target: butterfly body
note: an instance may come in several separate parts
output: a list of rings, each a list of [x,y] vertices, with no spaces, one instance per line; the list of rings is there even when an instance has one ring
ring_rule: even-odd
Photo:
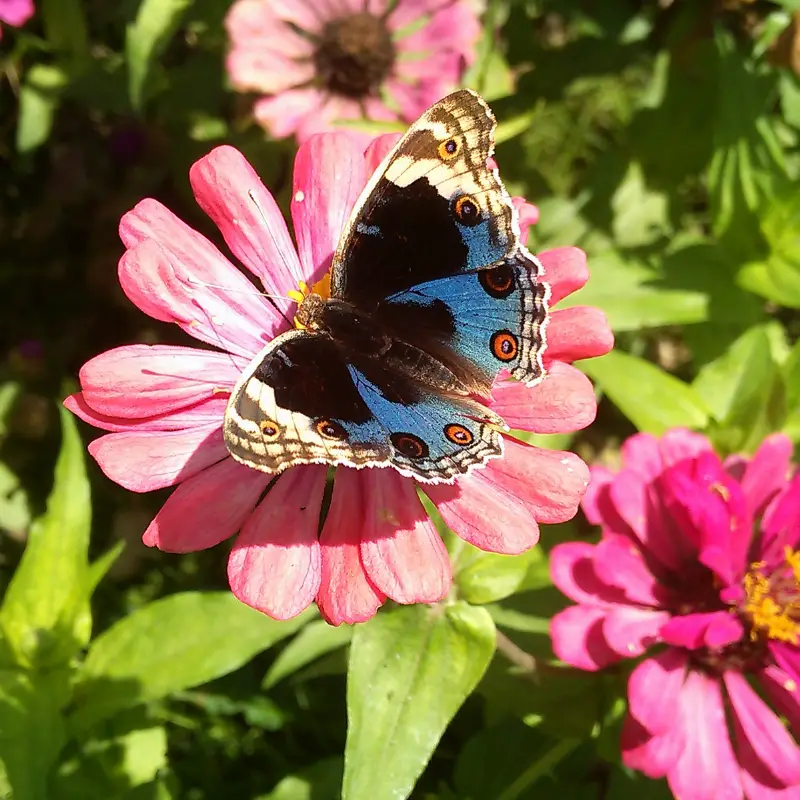
[[[492,383],[502,369],[528,384],[541,380],[548,287],[541,279],[541,267],[520,242],[516,213],[495,169],[487,163],[493,148],[494,119],[484,101],[466,89],[439,101],[412,126],[376,172],[360,198],[333,257],[330,298],[310,292],[296,310],[297,329],[280,335],[255,357],[232,392],[222,433],[234,459],[273,474],[300,463],[388,466],[424,482],[446,482],[502,453],[503,420],[474,398],[489,398]]]

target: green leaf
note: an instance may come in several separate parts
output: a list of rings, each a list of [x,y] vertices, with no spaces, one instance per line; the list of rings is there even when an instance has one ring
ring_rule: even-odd
[[[238,669],[254,656],[302,627],[314,615],[311,611],[285,622],[275,621],[244,605],[228,592],[185,592],[153,602],[116,623],[92,642],[81,670],[75,692],[75,708],[71,720],[74,729],[81,730],[123,708],[164,697],[173,692],[199,685]]]
[[[20,663],[45,665],[68,660],[85,642],[78,639],[75,627],[86,600],[85,585],[88,567],[88,553],[91,519],[91,504],[89,486],[84,464],[83,447],[72,415],[62,408],[60,412],[62,427],[62,444],[55,471],[54,487],[49,497],[45,514],[32,525],[24,554],[7,590],[0,612],[0,626]]]
[[[632,162],[611,199],[611,207],[614,214],[612,228],[615,240],[621,248],[632,248],[651,244],[670,232],[667,196],[662,192],[656,191],[647,187],[641,165]]]
[[[723,449],[730,451],[747,450],[749,442],[758,442],[768,433],[779,428],[783,420],[782,415],[770,400],[775,390],[775,383],[779,375],[778,366],[773,356],[769,328],[780,327],[777,322],[752,328],[739,337],[722,357],[704,366],[693,383],[693,387],[701,397],[721,429],[712,436]],[[774,413],[780,413],[780,419],[772,419]]]
[[[648,361],[620,351],[614,351],[603,357],[582,362],[581,367],[589,376],[600,385],[611,400],[639,430],[660,435],[671,427],[682,426],[693,428],[705,428],[710,414],[702,399],[693,388]]]
[[[260,796],[255,800],[339,800],[343,766],[341,757],[332,757],[318,762],[295,774],[287,776],[281,780],[269,794]]]
[[[42,64],[35,64],[27,71],[24,82],[20,90],[19,103],[19,114],[16,132],[16,148],[19,153],[27,153],[33,151],[48,140],[52,127],[55,113],[60,103],[62,92],[67,83],[66,74],[58,67]]]
[[[6,465],[0,462],[0,530],[10,532],[15,538],[23,539],[31,520],[31,512],[28,495],[18,476],[11,471]]]
[[[800,340],[794,346],[782,367],[782,373],[786,394],[786,406],[788,414],[783,427],[783,432],[790,436],[794,441],[800,441]]]
[[[321,657],[348,644],[352,637],[352,627],[345,625],[334,627],[322,620],[316,620],[309,623],[282,651],[275,660],[264,679],[262,688],[267,689]]]
[[[89,45],[86,18],[82,0],[42,0],[40,11],[48,41],[57,54],[63,58],[77,63],[89,59]]]
[[[8,432],[8,428],[7,421],[21,392],[21,387],[17,382],[7,381],[0,385],[0,442],[4,439]]]
[[[178,29],[193,0],[141,0],[135,21],[127,28],[125,52],[129,77],[129,95],[134,109],[141,110],[144,104],[146,84],[154,64],[164,51],[172,37]]]
[[[409,606],[382,613],[355,629],[351,650],[347,693],[348,723],[342,800],[405,798],[410,794],[448,724],[485,672],[494,652],[495,630],[488,611],[459,602],[448,606]]]
[[[2,794],[16,800],[48,800],[51,796],[48,789],[50,772],[65,741],[64,726],[60,710],[68,698],[69,672],[65,669],[57,669],[42,675],[17,669],[0,669],[0,788],[4,779],[11,791],[10,795]]]
[[[454,580],[459,592],[459,596],[471,604],[484,604],[498,601],[516,592],[526,579],[531,563],[542,558],[541,552],[534,548],[521,555],[514,556],[485,552],[465,543],[459,554]]]

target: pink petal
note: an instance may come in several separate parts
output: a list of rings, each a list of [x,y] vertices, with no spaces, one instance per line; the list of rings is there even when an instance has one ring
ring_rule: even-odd
[[[550,553],[550,572],[553,583],[563,593],[578,603],[606,607],[627,603],[624,593],[614,586],[610,586],[598,578],[595,559],[597,546],[583,542],[567,542],[555,546]]]
[[[103,415],[93,410],[86,401],[82,393],[77,393],[64,399],[64,406],[85,422],[106,431],[172,431],[201,426],[221,425],[229,397],[225,395],[213,397],[189,407],[165,414],[142,418],[126,418]]]
[[[738,641],[742,638],[743,630],[740,622],[727,611],[713,611],[715,612],[694,613],[673,617],[661,630],[661,638],[668,644],[689,649],[697,649],[705,646],[718,649],[724,646]]]
[[[561,300],[579,289],[585,284],[589,277],[585,252],[576,247],[564,247],[542,252],[538,256],[544,267],[544,279],[550,283],[552,290],[550,300],[551,305],[555,305]]]
[[[590,481],[581,503],[581,507],[589,523],[593,525],[611,526],[614,532],[626,535],[631,533],[626,524],[619,516],[614,506],[610,501],[610,488],[614,480],[614,476],[612,472],[602,465],[593,465],[590,469]]]
[[[475,46],[481,31],[476,13],[467,2],[440,3],[429,17],[425,24],[419,26],[419,17],[414,17],[415,24],[409,33],[403,32],[400,20],[407,19],[408,9],[405,8],[409,0],[404,0],[388,18],[389,26],[394,30],[399,30],[400,36],[397,41],[397,45],[401,50],[435,55],[443,51],[449,51],[459,58],[462,68],[472,63],[475,57]],[[414,64],[424,64],[426,60],[405,61],[400,59],[397,65],[397,71],[402,74],[404,68]],[[452,77],[453,82],[458,79],[458,70]]]
[[[665,611],[628,607],[616,607],[609,610],[603,622],[603,634],[606,644],[622,658],[635,658],[643,654],[650,647],[658,642],[661,628],[670,618],[670,614]]]
[[[681,693],[681,722],[685,739],[685,747],[682,754],[668,774],[668,783],[673,793],[682,800],[740,800],[743,796],[739,775],[738,765],[731,746],[719,681],[699,671],[689,671]]]
[[[432,603],[441,600],[451,588],[452,579],[449,556],[443,543],[416,494],[415,482],[390,469],[375,469],[365,475],[365,523],[362,533],[360,550],[363,566],[370,580],[382,592],[399,603]]]
[[[770,665],[761,670],[759,674],[764,691],[767,698],[782,716],[786,717],[792,730],[800,732],[800,694],[798,683],[783,669],[775,665]]]
[[[570,365],[556,362],[550,366],[543,381],[530,388],[516,380],[496,381],[492,389],[493,395],[492,408],[513,428],[540,433],[564,433],[583,429],[594,421],[597,405],[592,384],[584,374]]]
[[[321,562],[320,588],[317,601],[321,614],[330,624],[353,623],[369,620],[387,598],[368,578],[361,561],[359,548],[364,520],[364,496],[360,473],[356,470],[338,468],[336,474],[331,504],[320,536]]]
[[[665,599],[665,593],[656,578],[650,571],[641,553],[627,537],[605,537],[597,545],[593,560],[597,576],[608,585],[617,587],[631,603],[658,607],[662,605]]]
[[[589,470],[579,457],[570,452],[547,450],[526,445],[506,436],[503,458],[491,459],[484,468],[486,478],[519,498],[527,507],[538,522],[548,524],[566,521],[574,516],[589,480]]]
[[[300,256],[307,282],[318,280],[331,267],[331,259],[354,203],[364,187],[367,177],[364,157],[350,137],[343,133],[312,137],[299,148],[295,162],[292,204],[291,208]]]
[[[34,14],[35,10],[33,0],[3,0],[0,4],[0,21],[14,27],[20,27]]]
[[[685,737],[681,724],[673,724],[663,735],[651,735],[631,714],[627,714],[624,721],[621,739],[622,760],[626,767],[638,770],[651,778],[660,778],[667,774],[682,755],[685,745]]]
[[[235,360],[228,354],[183,347],[160,345],[128,345],[104,352],[87,362],[80,370],[80,380],[85,401],[94,411],[105,416],[127,418],[144,418],[169,413],[230,392],[247,362],[243,360]]]
[[[536,224],[539,219],[539,209],[522,197],[515,196],[511,198],[513,205],[517,212],[520,231],[520,240],[524,245],[527,241],[530,227]]]
[[[274,138],[282,138],[299,132],[305,121],[310,117],[319,115],[324,105],[325,99],[321,90],[314,88],[303,88],[301,89],[292,89],[258,100],[253,107],[254,116],[261,126],[265,128]]]
[[[178,431],[109,433],[91,442],[88,449],[106,476],[125,488],[137,492],[145,492],[166,487],[185,480],[227,457],[228,453],[222,438],[221,425],[216,425]]]
[[[626,468],[618,473],[608,487],[605,500],[615,511],[642,546],[643,551],[651,555],[669,571],[679,573],[684,567],[687,547],[681,542],[681,533],[672,526],[668,517],[661,507],[659,497],[651,485],[647,484],[633,468]],[[605,518],[611,518],[610,510],[605,510]]]
[[[572,606],[553,616],[550,626],[550,633],[555,654],[558,658],[574,667],[589,671],[598,671],[623,658],[608,646],[603,635],[603,620],[608,612],[604,609],[585,606]]]
[[[143,540],[146,545],[168,552],[179,553],[194,552],[212,547],[237,532],[252,512],[271,477],[237,463],[230,458],[226,458],[182,482],[169,497],[143,535]]]
[[[631,673],[628,684],[629,712],[651,735],[665,734],[673,727],[680,708],[680,694],[684,681],[687,664],[687,659],[685,653],[675,648],[668,648],[650,658],[643,660]]]
[[[319,518],[326,481],[327,467],[314,465],[295,468],[283,474],[245,524],[231,552],[228,564],[228,579],[234,595],[246,604],[276,619],[289,619],[300,613],[314,601],[320,587],[321,558],[318,537]]]
[[[740,673],[729,670],[723,673],[723,679],[735,716],[737,731],[741,733],[760,762],[782,783],[787,786],[800,783],[800,750],[776,714],[754,691]]]
[[[263,333],[277,313],[248,281],[208,242],[201,237],[203,244],[189,236],[181,237],[178,232],[168,248],[161,239],[145,240],[126,251],[119,263],[119,280],[127,297],[144,312],[157,319],[176,323],[188,334],[203,341],[246,357],[260,350],[269,337]],[[123,225],[135,213],[130,211],[123,219]],[[137,209],[148,203],[142,200]],[[160,231],[159,237],[168,235]],[[133,241],[133,236],[124,237]]]
[[[384,134],[374,138],[367,148],[364,154],[365,164],[367,174],[374,172],[380,165],[385,157],[392,149],[400,139],[401,134],[397,133],[395,134]]]
[[[625,440],[620,449],[624,468],[639,475],[640,479],[646,483],[656,480],[662,472],[664,467],[659,446],[659,440],[650,433],[637,433]]]
[[[234,87],[241,91],[254,91],[264,94],[276,94],[312,81],[316,73],[312,60],[300,60],[273,50],[267,50],[262,47],[240,46],[233,49],[228,55],[225,61],[226,70]]]
[[[284,219],[272,195],[263,184],[253,168],[239,151],[229,145],[216,148],[193,165],[190,171],[190,181],[198,203],[219,228],[234,256],[258,276],[268,293],[274,296],[280,307],[285,311],[289,303],[285,292],[296,289],[303,275],[299,260]],[[280,328],[280,320],[275,318],[272,329],[265,331],[271,335]]]
[[[704,453],[713,453],[712,445],[706,436],[686,429],[674,428],[666,432],[659,441],[659,448],[663,464],[665,469],[683,461],[694,459]]]
[[[764,513],[761,526],[762,530],[762,535],[759,542],[759,556],[768,563],[775,564],[783,560],[786,546],[795,549],[800,535],[800,475],[796,475],[787,486],[770,501]]]
[[[484,470],[475,470],[461,478],[453,484],[426,485],[423,490],[436,505],[445,522],[460,538],[485,551],[508,554],[520,554],[537,543],[539,536],[538,524],[527,507],[511,492],[491,480]]]
[[[555,310],[551,313],[547,328],[547,349],[545,353],[545,359],[548,363],[552,361],[571,361],[601,356],[612,350],[614,345],[614,338],[604,313],[595,307],[576,306],[570,308]]]
[[[302,30],[313,31],[319,26],[318,12],[303,0],[284,0],[279,7],[267,0],[238,0],[231,5],[225,20],[225,27],[228,34],[233,41],[233,46],[260,46],[271,49],[278,48],[280,52],[297,56],[305,53],[312,56],[312,44],[308,38],[295,30],[286,22],[291,22]]]
[[[793,445],[790,439],[782,434],[773,434],[765,438],[748,464],[741,482],[742,488],[755,517],[760,516],[767,504],[787,483],[790,477],[790,461],[793,450]]]
[[[776,640],[770,640],[768,644],[768,648],[771,655],[779,667],[785,671],[794,681],[800,684],[800,651],[797,646]]]

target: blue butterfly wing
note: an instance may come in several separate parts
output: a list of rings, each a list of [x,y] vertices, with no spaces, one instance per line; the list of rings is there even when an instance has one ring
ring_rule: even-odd
[[[543,374],[544,331],[547,317],[546,301],[549,287],[538,281],[539,266],[533,257],[528,254],[507,260],[494,268],[429,281],[386,298],[376,313],[376,319],[384,320],[397,336],[435,355],[457,374],[463,373],[465,362],[477,369],[484,384],[490,386],[500,370],[505,369],[515,378],[528,384],[535,383]]]

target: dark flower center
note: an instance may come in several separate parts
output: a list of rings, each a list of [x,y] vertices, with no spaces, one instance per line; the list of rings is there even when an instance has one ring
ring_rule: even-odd
[[[318,79],[330,92],[357,99],[376,93],[382,82],[390,73],[395,60],[395,51],[391,36],[383,20],[365,12],[361,12],[330,21],[323,28],[314,57]]]

